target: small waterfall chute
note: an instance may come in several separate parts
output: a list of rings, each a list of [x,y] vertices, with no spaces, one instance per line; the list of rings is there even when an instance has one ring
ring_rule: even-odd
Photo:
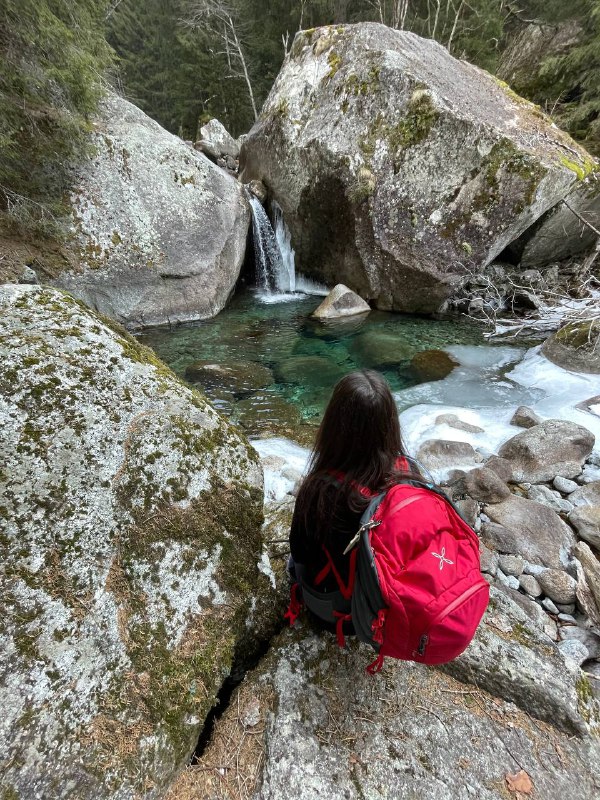
[[[260,298],[266,302],[277,302],[288,299],[295,299],[299,293],[324,296],[328,294],[327,287],[295,273],[295,253],[291,246],[291,234],[285,223],[282,210],[276,202],[272,204],[275,228],[274,229],[265,210],[256,196],[248,192],[252,211],[252,222],[257,284]]]

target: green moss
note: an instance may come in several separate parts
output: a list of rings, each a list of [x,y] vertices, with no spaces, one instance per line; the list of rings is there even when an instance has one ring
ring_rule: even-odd
[[[600,331],[600,323],[596,320],[583,320],[569,323],[565,325],[556,332],[555,337],[556,341],[565,346],[576,348],[595,347]]]
[[[3,791],[2,796],[2,800],[20,800],[21,794],[12,786],[5,786],[2,791]]]
[[[329,66],[329,71],[325,77],[326,80],[331,80],[337,72],[341,66],[342,62],[341,56],[335,51],[331,50],[328,55],[327,59]]]
[[[589,158],[582,155],[579,161],[571,159],[564,155],[561,155],[559,160],[562,165],[576,174],[578,180],[583,180],[591,174],[599,169],[600,165],[590,157]]]
[[[279,101],[275,110],[276,115],[283,117],[287,117],[289,110],[289,102],[287,98],[281,98]]]

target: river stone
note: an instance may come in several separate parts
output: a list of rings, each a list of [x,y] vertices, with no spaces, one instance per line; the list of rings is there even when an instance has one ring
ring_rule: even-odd
[[[600,635],[591,630],[575,625],[565,625],[560,628],[561,639],[566,640],[578,640],[587,648],[590,658],[595,659],[600,658]]]
[[[371,310],[369,305],[358,295],[340,282],[330,292],[313,313],[312,316],[318,319],[333,319],[367,313]]]
[[[493,576],[495,575],[498,568],[499,560],[498,554],[495,550],[491,549],[482,543],[480,543],[480,568],[483,573],[487,573]]]
[[[223,156],[229,156],[236,160],[239,156],[240,147],[238,141],[233,138],[219,120],[214,118],[202,125],[199,131],[200,139],[196,142],[195,147],[203,152],[207,155],[214,161]]]
[[[453,488],[463,491],[475,500],[486,503],[493,503],[500,502],[512,494],[505,482],[501,480],[496,473],[485,467],[478,467],[467,473]]]
[[[502,586],[507,587],[515,591],[519,589],[519,582],[517,578],[511,575],[505,575],[503,571],[499,567],[496,573],[496,581]]]
[[[577,583],[575,579],[562,570],[548,569],[540,573],[537,577],[537,579],[545,595],[557,604],[569,604],[574,602],[576,598],[576,589]]]
[[[574,556],[580,563],[584,572],[587,584],[594,598],[597,609],[600,611],[600,562],[585,542],[578,542],[574,549]]]
[[[517,578],[523,573],[524,565],[524,560],[519,556],[505,554],[499,556],[499,568],[508,576],[513,576]]]
[[[600,481],[593,481],[582,487],[578,487],[573,493],[569,494],[569,501],[577,508],[581,507],[600,506]]]
[[[435,669],[388,659],[377,685],[364,669],[373,652],[351,640],[346,650],[338,649],[333,634],[316,635],[306,628],[281,634],[268,654],[236,690],[223,716],[216,721],[215,732],[197,768],[190,767],[168,798],[236,796],[236,787],[243,785],[248,796],[268,800],[318,800],[425,798],[429,800],[497,800],[506,794],[506,777],[525,765],[539,797],[592,800],[600,787],[599,775],[590,767],[600,756],[599,742],[585,731],[575,739],[555,726],[565,717],[564,707],[576,707],[575,678],[547,638],[542,646],[553,655],[537,656],[535,635],[531,636],[532,649],[506,634],[497,634],[491,626],[484,647],[497,647],[486,668],[496,659],[501,662],[499,683],[511,683],[524,663],[527,677],[518,683],[536,688],[517,697],[519,707],[496,698],[478,682],[483,671],[475,669],[458,680]],[[545,701],[549,712],[555,698],[561,707],[547,725],[537,722],[530,699],[535,694],[553,699]],[[259,707],[259,735],[251,735],[239,722],[247,716],[247,709]],[[523,641],[528,641],[530,623],[519,608]],[[535,682],[533,672],[540,661],[545,665],[542,676]],[[562,758],[549,757],[549,741]],[[224,762],[225,752],[238,754],[235,760]],[[232,764],[220,774],[214,764]],[[558,698],[564,685],[568,699]],[[505,672],[511,654],[515,663]]]
[[[298,408],[274,391],[258,391],[251,396],[234,404],[232,411],[232,422],[242,427],[248,435],[253,435],[270,433],[274,435],[286,435],[295,436],[301,423],[301,416]]]
[[[459,363],[450,355],[443,350],[435,349],[419,352],[412,357],[410,365],[411,372],[414,373],[416,378],[420,383],[425,382],[441,380],[448,376]],[[453,422],[455,427],[459,427],[456,422],[461,422],[456,415],[447,414],[441,416],[454,417]],[[465,425],[468,423],[460,423]]]
[[[541,352],[548,359],[564,369],[577,372],[600,374],[600,323],[596,320],[581,320],[568,323],[547,339],[542,346]]]
[[[209,361],[199,361],[187,366],[185,370],[185,379],[192,383],[198,383],[205,391],[218,389],[236,395],[243,395],[266,387],[273,383],[274,379],[271,370],[264,365],[256,362],[231,362],[224,364],[220,364]]]
[[[553,485],[555,489],[559,491],[563,494],[569,495],[575,491],[579,488],[578,484],[574,481],[558,476],[553,480]],[[571,498],[569,498],[569,502],[573,502]]]
[[[152,789],[155,798],[190,759],[204,721],[231,666],[235,644],[245,628],[249,605],[256,585],[261,547],[262,473],[255,450],[194,391],[180,382],[154,355],[118,326],[106,323],[69,296],[49,287],[0,286],[0,428],[0,491],[4,524],[0,541],[0,655],[2,722],[0,729],[4,796],[69,800],[132,800]]]
[[[542,595],[542,589],[537,579],[531,575],[523,574],[519,576],[520,588],[531,597],[536,598]]]
[[[479,427],[466,422],[460,419],[456,414],[446,413],[438,416],[435,420],[436,425],[446,424],[459,430],[472,433],[484,433],[483,429]],[[436,352],[434,351],[426,351],[429,352]]]
[[[445,470],[458,465],[472,465],[482,461],[482,457],[474,449],[470,444],[465,442],[436,439],[424,441],[417,454],[417,459],[423,463],[428,470]]]
[[[385,368],[395,365],[410,358],[413,352],[409,346],[400,339],[397,335],[376,329],[370,328],[355,337],[350,347],[352,355],[368,368],[378,367]]]
[[[290,231],[299,270],[328,284],[341,281],[380,309],[428,313],[437,311],[466,273],[474,274],[491,261],[595,167],[595,161],[537,109],[487,73],[453,57],[438,42],[373,23],[327,27],[298,32],[259,117],[242,147],[243,179],[262,178],[282,208]]]
[[[520,427],[528,429],[540,423],[542,420],[533,410],[526,406],[519,406],[510,421],[510,424]]]
[[[520,555],[528,561],[555,569],[561,569],[566,565],[575,542],[575,538],[569,526],[552,510],[536,502],[514,495],[512,495],[500,503],[485,505],[485,511],[489,518],[513,534],[507,537],[504,544],[512,544],[512,548],[503,551]],[[488,526],[484,526],[483,531],[487,531]]]
[[[266,187],[262,181],[258,180],[251,180],[246,186],[249,192],[255,196],[263,205],[265,204],[268,196],[268,191]]]
[[[561,654],[568,661],[572,662],[576,668],[581,666],[585,661],[589,660],[590,656],[589,652],[585,645],[580,641],[575,639],[571,639],[558,642],[558,648]]]
[[[503,482],[508,483],[513,481],[513,468],[511,462],[495,455],[494,455],[485,461],[485,468],[494,472]]]
[[[93,153],[77,174],[71,200],[78,270],[62,273],[54,282],[84,301],[87,305],[130,327],[138,327],[204,319],[216,315],[225,305],[237,282],[244,257],[251,211],[243,189],[236,180],[160,126],[132,104],[112,93],[103,101],[92,139]]]
[[[572,511],[569,515],[568,520],[575,529],[578,536],[592,546],[598,551],[600,551],[600,506],[583,506]]]
[[[573,509],[573,505],[567,500],[563,499],[558,491],[554,491],[543,485],[534,484],[529,487],[527,494],[528,498],[537,502],[550,508],[558,513],[570,513]]]
[[[550,614],[556,616],[560,613],[556,605],[552,599],[546,596],[541,602],[543,608]]]
[[[513,466],[516,480],[537,483],[551,481],[558,475],[568,478],[573,478],[581,472],[585,459],[593,449],[595,437],[589,430],[580,425],[563,420],[549,419],[515,436],[502,445],[499,451],[500,456],[509,460]]]
[[[519,548],[519,537],[515,532],[501,525],[491,522],[482,522],[481,535],[482,540],[487,546],[496,551],[503,553],[515,553]]]

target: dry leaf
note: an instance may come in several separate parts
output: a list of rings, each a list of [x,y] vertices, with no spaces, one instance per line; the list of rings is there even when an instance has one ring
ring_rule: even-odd
[[[518,773],[512,774],[506,773],[505,778],[509,791],[525,794],[530,794],[533,789],[533,785],[528,773],[521,769]]]

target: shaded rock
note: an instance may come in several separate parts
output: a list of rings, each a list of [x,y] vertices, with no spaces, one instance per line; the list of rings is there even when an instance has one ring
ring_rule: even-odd
[[[351,352],[361,363],[370,368],[374,366],[384,367],[397,364],[410,358],[412,354],[411,348],[394,334],[371,328],[357,335],[351,345]]]
[[[577,583],[575,579],[562,570],[548,569],[540,573],[537,577],[538,582],[546,596],[558,604],[569,604],[574,602],[576,598],[576,589]]]
[[[487,573],[491,575],[495,575],[498,568],[499,560],[498,553],[483,544],[480,544],[480,565],[482,573]]]
[[[265,388],[273,383],[273,374],[269,368],[256,362],[252,362],[219,364],[208,361],[201,361],[188,365],[185,370],[185,378],[190,382],[200,384],[204,390],[212,390],[217,388],[235,395],[243,394]]]
[[[563,494],[569,495],[578,489],[578,484],[574,481],[558,476],[553,480],[553,485],[555,489],[559,491]]]
[[[22,269],[21,274],[17,282],[20,284],[29,284],[33,285],[40,284],[36,273],[32,268],[26,265]]]
[[[236,160],[239,156],[239,143],[231,136],[223,125],[217,119],[213,118],[202,126],[199,131],[200,139],[194,146],[215,161],[222,156],[231,157]]]
[[[515,553],[519,548],[518,543],[519,539],[518,535],[510,529],[498,524],[491,522],[483,522],[481,530],[481,537],[483,542],[492,549],[504,553]]]
[[[512,588],[505,586],[497,587],[506,594],[508,598],[523,610],[533,625],[550,639],[554,642],[558,640],[558,629],[556,624],[540,605],[528,597]],[[519,632],[519,628],[517,626],[517,636]]]
[[[4,760],[2,783],[16,796],[81,800],[126,800],[146,793],[150,784],[158,797],[189,760],[224,677],[230,672],[236,642],[241,638],[258,580],[262,515],[262,473],[255,450],[211,408],[200,394],[182,384],[156,357],[118,326],[112,326],[55,288],[0,286],[0,428],[0,490],[3,506],[0,585],[0,671],[3,676],[0,745]]]
[[[544,609],[550,614],[557,616],[560,612],[553,600],[547,597],[541,601],[541,602]]]
[[[78,172],[72,197],[74,244],[81,269],[62,273],[54,282],[98,311],[131,327],[138,327],[210,318],[223,309],[238,279],[245,252],[250,210],[242,186],[203,156],[187,147],[183,141],[166,131],[137,108],[114,94],[103,101],[92,142],[94,153]]]
[[[499,567],[506,575],[513,576],[517,578],[523,573],[524,564],[524,560],[519,556],[505,554],[499,557]]]
[[[461,499],[453,499],[451,492],[450,498],[461,516],[472,527],[476,529],[477,525],[479,510],[479,503],[469,497],[464,497]]]
[[[579,542],[574,548],[574,556],[581,563],[587,584],[593,596],[597,608],[600,613],[600,562],[585,542]]]
[[[582,175],[593,171],[593,159],[527,102],[517,97],[489,74],[453,57],[438,43],[373,23],[354,25],[328,26],[298,33],[259,118],[245,141],[241,157],[244,179],[263,178],[283,210],[291,233],[299,270],[328,284],[341,281],[380,309],[429,313],[438,310],[467,270],[473,273],[492,261],[535,220],[567,194]],[[573,165],[565,163],[565,146]]]
[[[303,355],[297,355],[289,357],[277,365],[275,375],[279,382],[286,384],[298,384],[303,385],[310,381],[312,385],[332,389],[341,377],[345,374],[345,370],[331,359],[319,356]]]
[[[580,488],[578,487],[573,493],[569,494],[569,501],[577,508],[583,507],[600,506],[600,481],[593,481]]]
[[[419,382],[425,382],[441,380],[448,376],[458,364],[454,358],[443,350],[426,350],[415,354],[412,358],[410,364],[411,371]],[[454,423],[459,422],[464,425],[469,425],[459,420],[455,415],[443,415],[441,416],[452,417]]]
[[[520,434],[507,441],[499,450],[500,457],[508,459],[512,463],[516,480],[536,483],[551,481],[558,475],[571,479],[580,473],[586,458],[592,451],[595,439],[593,434],[584,427],[571,422],[559,420],[547,420]]]
[[[595,233],[581,221],[581,216],[597,229],[600,225],[600,183],[596,175],[592,174],[574,188],[564,203],[559,203],[542,217],[536,225],[524,235],[526,239],[521,257],[520,264],[525,267],[545,265],[552,262],[559,261],[584,252],[595,244]]]
[[[458,481],[453,488],[459,491],[463,491],[472,498],[481,502],[492,503],[500,502],[510,495],[511,493],[507,485],[500,479],[496,473],[485,467],[478,467],[467,473],[464,478]]]
[[[337,284],[312,314],[312,316],[318,319],[331,319],[368,313],[371,310],[368,304],[360,297],[342,284]]]
[[[570,513],[568,518],[570,523],[575,529],[579,537],[595,548],[600,552],[600,506],[581,506]]]
[[[596,320],[583,320],[568,323],[547,339],[542,346],[542,354],[551,361],[564,369],[577,372],[600,374],[600,323]]]
[[[528,561],[555,569],[561,569],[566,565],[575,542],[574,536],[568,525],[554,512],[545,506],[515,495],[512,495],[500,503],[487,505],[485,510],[490,519],[512,533],[512,536],[504,534],[498,537],[505,545],[512,544],[511,548],[503,551],[520,555]],[[487,524],[482,530],[489,537]]]
[[[510,424],[520,427],[528,429],[542,422],[542,419],[531,409],[525,406],[519,406],[510,421]]]
[[[513,468],[511,462],[506,459],[494,455],[485,461],[485,468],[494,472],[503,482],[508,483],[513,481]]]
[[[417,455],[417,459],[423,463],[428,470],[443,470],[466,464],[471,465],[482,461],[481,455],[477,453],[471,445],[465,442],[461,442],[433,439],[424,442],[419,449]]]
[[[539,583],[535,577],[527,574],[522,574],[519,579],[520,588],[530,596],[536,598],[542,595],[542,589]]]

